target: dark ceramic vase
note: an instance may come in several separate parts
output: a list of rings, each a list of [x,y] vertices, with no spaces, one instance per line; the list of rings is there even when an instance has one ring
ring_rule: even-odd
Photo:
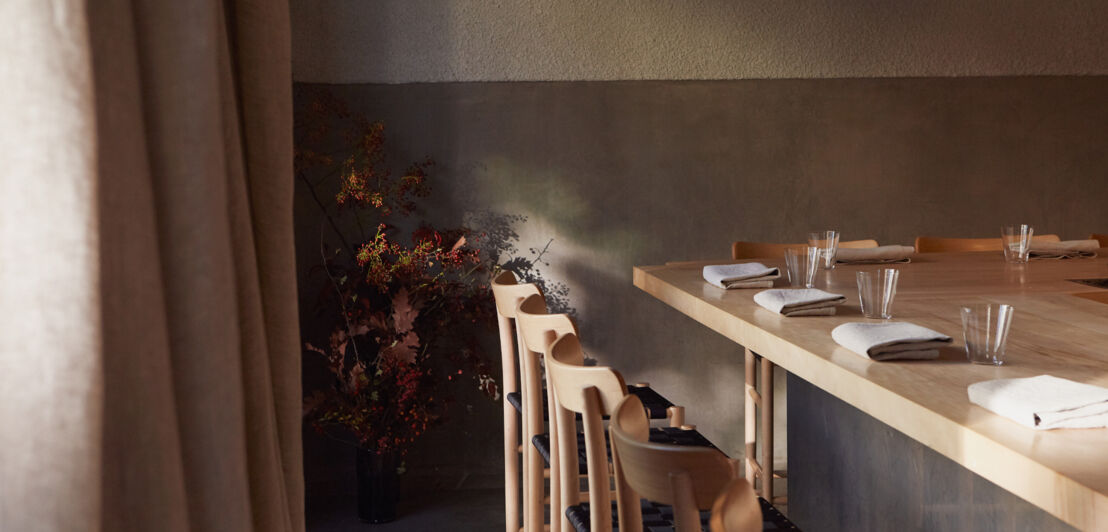
[[[394,454],[388,453],[379,454],[370,450],[358,449],[356,463],[358,487],[358,516],[364,523],[386,523],[395,520],[399,491],[398,460]]]

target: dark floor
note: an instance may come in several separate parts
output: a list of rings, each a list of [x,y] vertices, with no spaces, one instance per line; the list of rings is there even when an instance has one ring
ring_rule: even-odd
[[[497,530],[503,530],[504,498],[502,473],[497,475],[462,475],[431,472],[407,474],[401,477],[401,492],[395,521],[384,524],[370,524],[361,522],[357,515],[355,480],[352,467],[350,473],[337,475],[339,478],[307,485],[306,502],[307,531],[312,532],[344,532],[348,531],[387,532],[397,531],[414,532],[451,530],[459,532]],[[451,479],[444,483],[443,478]]]
[[[366,524],[358,519],[352,493],[346,498],[335,498],[323,506],[313,509],[307,524],[308,532],[329,532],[352,531],[381,532],[403,531],[408,532],[474,531],[503,530],[503,489],[497,488],[450,490],[402,497],[398,509],[399,516],[394,522],[383,524]]]

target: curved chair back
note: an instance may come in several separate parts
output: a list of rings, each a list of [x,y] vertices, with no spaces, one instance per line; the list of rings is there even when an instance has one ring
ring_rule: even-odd
[[[921,236],[915,239],[915,249],[917,253],[986,251],[1002,251],[1003,245],[1001,238],[962,238],[928,237]],[[1033,235],[1032,240],[1051,242],[1060,242],[1060,236],[1053,234]]]
[[[537,396],[541,393],[540,358],[544,357],[555,340],[562,335],[577,334],[577,326],[567,314],[548,314],[545,298],[538,294],[533,294],[521,301],[516,310],[516,322],[521,342],[521,374],[525,389],[529,395]],[[561,503],[560,450],[558,439],[559,429],[556,411],[551,405],[557,404],[550,376],[549,363],[547,363],[547,377],[546,396],[548,407],[547,419],[550,478],[551,531],[557,532],[570,526],[558,509],[564,507]],[[524,402],[526,413],[524,417],[528,419],[525,443],[531,448],[532,437],[542,432],[542,407],[539,401]],[[579,359],[575,359],[573,355],[567,355],[567,362],[577,365],[584,365],[584,354],[578,351]],[[541,479],[535,478],[535,489],[541,488]],[[572,429],[576,434],[576,426],[569,425]],[[576,459],[570,464],[576,467]]]
[[[780,258],[786,249],[804,250],[808,248],[806,243],[791,244],[787,243],[774,243],[739,241],[735,241],[732,245],[732,260],[759,258]],[[871,239],[840,242],[837,246],[845,248],[870,248],[878,246],[878,241]]]
[[[516,316],[522,343],[528,349],[542,356],[556,339],[565,334],[578,334],[577,326],[567,314],[548,314],[545,299],[541,294],[532,294],[521,301],[516,308]],[[583,365],[583,358],[576,365]]]
[[[699,510],[711,510],[717,497],[731,480],[738,478],[736,464],[717,449],[709,447],[680,446],[648,442],[648,421],[641,402],[634,396],[627,396],[616,407],[611,417],[609,428],[615,472],[621,531],[636,532],[641,530],[641,518],[638,501],[640,496],[654,502],[673,505],[675,530],[681,532],[700,530]]]
[[[1097,234],[1095,233],[1090,235],[1089,239],[1097,240],[1101,248],[1108,247],[1108,234]]]
[[[600,366],[581,366],[578,361],[583,360],[583,354],[577,334],[569,333],[561,336],[550,346],[546,360],[549,381],[554,389],[555,402],[549,407],[556,412],[556,425],[559,429],[556,434],[559,459],[559,513],[564,514],[566,508],[579,504],[580,497],[576,430],[568,430],[575,425],[574,413],[581,415],[584,433],[589,494],[591,532],[608,532],[612,531],[611,500],[607,451],[603,426],[603,417],[610,414],[628,392],[621,374],[611,368]]]
[[[763,529],[762,515],[760,505],[752,487],[749,482],[744,479],[734,479],[726,486],[713,505],[709,526],[711,532],[757,532]]]

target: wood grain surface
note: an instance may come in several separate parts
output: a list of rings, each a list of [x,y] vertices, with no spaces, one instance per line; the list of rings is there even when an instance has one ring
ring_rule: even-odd
[[[1108,388],[1108,305],[1101,289],[1068,281],[1074,279],[1108,278],[1108,258],[1038,261],[1023,265],[1007,265],[998,252],[916,254],[912,263],[896,265],[901,271],[892,319],[908,321],[948,334],[957,340],[935,361],[874,362],[839,346],[830,338],[831,329],[845,322],[866,321],[858,306],[855,272],[878,267],[845,265],[817,274],[817,287],[847,296],[848,302],[836,316],[787,318],[759,307],[751,300],[756,290],[719,290],[701,279],[702,265],[732,261],[683,262],[633,268],[635,286],[708,327],[767,358],[791,372],[1072,525],[1085,530],[1108,530],[1108,429],[1039,431],[1028,429],[968,402],[967,385],[984,380],[1048,374]],[[959,309],[964,303],[1009,303],[1016,308],[1004,367],[969,365],[964,356]],[[763,264],[783,267],[783,259],[761,259]]]

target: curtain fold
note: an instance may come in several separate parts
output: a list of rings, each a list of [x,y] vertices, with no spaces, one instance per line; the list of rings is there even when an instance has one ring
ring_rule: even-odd
[[[292,85],[287,3],[239,0],[184,2],[149,0],[15,0],[0,4],[0,47],[7,59],[0,63],[0,94],[0,158],[10,169],[0,184],[0,476],[0,530],[304,530],[300,436],[300,363],[292,225]]]

